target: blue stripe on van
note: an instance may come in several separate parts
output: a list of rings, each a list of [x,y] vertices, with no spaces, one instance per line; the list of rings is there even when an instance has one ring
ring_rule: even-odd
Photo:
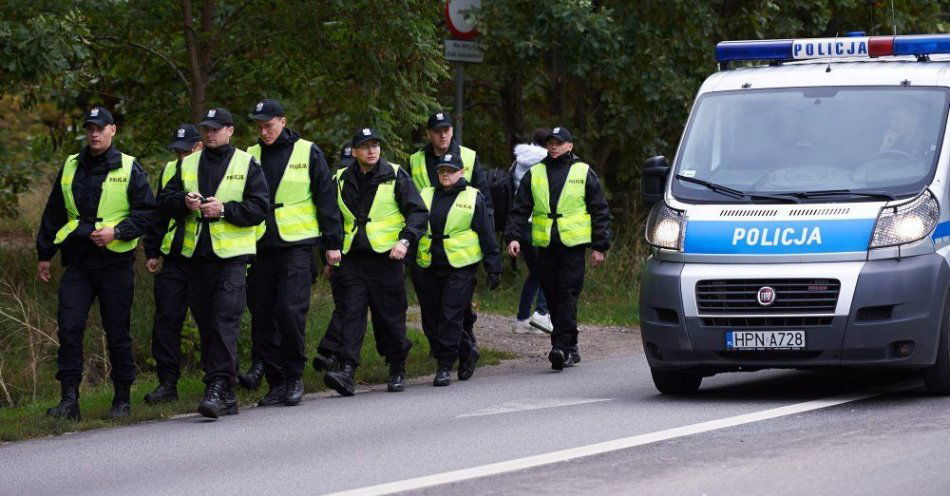
[[[840,220],[805,221],[687,221],[683,250],[687,253],[706,254],[753,254],[758,255],[781,254],[804,254],[866,251],[876,219],[844,219]]]

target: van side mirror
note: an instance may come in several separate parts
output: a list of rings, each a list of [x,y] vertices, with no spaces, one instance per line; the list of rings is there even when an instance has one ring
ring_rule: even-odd
[[[651,207],[656,203],[662,200],[668,175],[670,171],[670,167],[665,156],[655,156],[648,159],[644,162],[641,179],[641,200],[645,206]]]

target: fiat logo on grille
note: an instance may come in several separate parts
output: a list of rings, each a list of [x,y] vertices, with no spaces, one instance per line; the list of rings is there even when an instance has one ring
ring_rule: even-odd
[[[759,305],[764,306],[768,306],[775,302],[776,296],[775,290],[772,288],[767,286],[759,289],[756,296],[757,301]]]

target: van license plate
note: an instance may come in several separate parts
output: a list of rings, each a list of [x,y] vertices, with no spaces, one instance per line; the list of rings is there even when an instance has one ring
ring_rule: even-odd
[[[791,330],[789,331],[726,331],[726,349],[731,350],[805,350],[806,342],[805,330]]]

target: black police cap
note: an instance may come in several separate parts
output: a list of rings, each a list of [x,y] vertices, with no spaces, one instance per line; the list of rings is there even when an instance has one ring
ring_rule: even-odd
[[[427,128],[431,130],[448,127],[452,127],[453,123],[450,116],[447,112],[443,111],[439,111],[430,115],[427,122]]]
[[[284,109],[278,101],[273,99],[263,99],[255,104],[255,106],[251,114],[254,120],[267,121],[275,117],[283,117],[285,113]]]
[[[385,142],[373,128],[366,127],[358,129],[351,141],[353,148],[356,148],[366,141],[375,140],[382,142]]]
[[[93,124],[102,127],[109,124],[114,124],[113,118],[110,112],[105,107],[99,106],[95,106],[88,111],[84,117],[83,126],[84,127],[88,124]]]
[[[558,126],[553,128],[548,136],[548,139],[554,138],[562,142],[573,143],[574,141],[574,136],[567,128],[562,126]]]
[[[180,124],[176,130],[173,138],[169,146],[170,150],[191,151],[196,143],[201,139],[200,135],[196,127],[190,124]]]
[[[219,107],[215,108],[209,109],[205,115],[204,120],[199,123],[199,127],[208,127],[216,129],[228,126],[233,126],[234,124],[232,115],[228,110]]]

